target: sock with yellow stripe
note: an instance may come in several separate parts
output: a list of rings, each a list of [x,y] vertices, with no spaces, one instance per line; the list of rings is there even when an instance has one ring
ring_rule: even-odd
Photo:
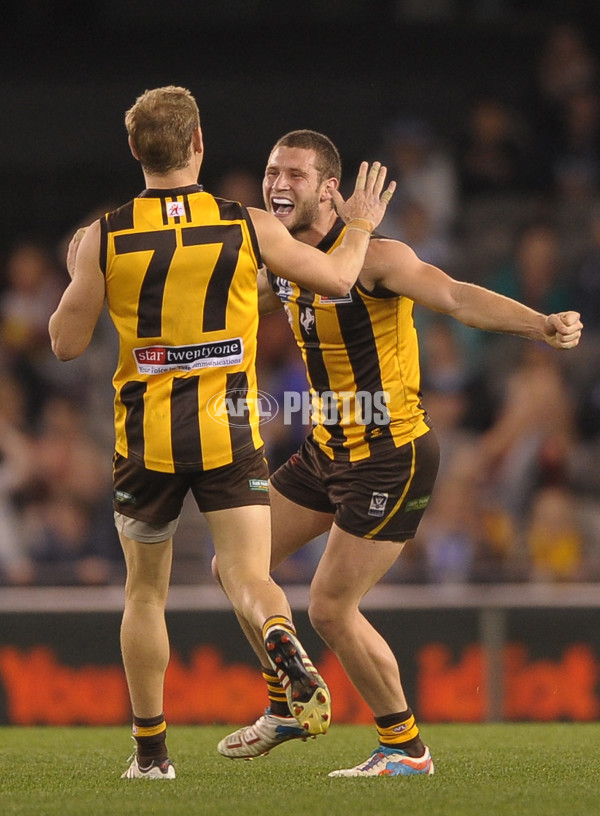
[[[404,711],[375,718],[380,744],[386,747],[396,748],[403,751],[409,756],[418,757],[423,755],[425,748],[420,736],[412,711],[409,707]]]
[[[273,628],[285,629],[295,635],[296,631],[294,625],[287,617],[280,615],[275,615],[266,619],[262,628],[262,636],[264,640],[268,631]]]
[[[292,715],[289,708],[285,692],[276,672],[269,668],[262,667],[262,675],[267,685],[270,713],[282,717],[291,717]]]
[[[161,762],[168,758],[166,743],[166,725],[164,713],[152,718],[139,718],[134,715],[132,732],[137,745],[137,756],[139,767],[147,767],[154,760]]]

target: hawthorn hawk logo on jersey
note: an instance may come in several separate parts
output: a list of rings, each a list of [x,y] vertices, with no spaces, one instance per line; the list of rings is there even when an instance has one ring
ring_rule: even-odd
[[[315,323],[315,314],[313,308],[309,306],[302,306],[300,312],[300,322],[306,334],[309,334],[313,328]]]

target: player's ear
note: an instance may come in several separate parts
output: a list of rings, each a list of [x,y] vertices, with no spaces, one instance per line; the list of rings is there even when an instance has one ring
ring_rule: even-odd
[[[339,180],[335,178],[329,178],[323,185],[320,201],[332,200],[332,191],[337,190],[339,186]]]
[[[201,154],[203,151],[203,142],[202,133],[199,125],[194,132],[193,137],[193,146],[194,150],[197,154]]]
[[[131,152],[135,159],[139,161],[139,156],[136,150],[133,142],[131,136],[128,137],[128,142]]]

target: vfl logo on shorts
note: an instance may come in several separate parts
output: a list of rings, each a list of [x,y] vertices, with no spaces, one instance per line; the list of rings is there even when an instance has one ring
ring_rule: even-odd
[[[135,348],[133,352],[139,374],[159,374],[177,370],[190,371],[210,367],[217,367],[240,364],[243,359],[243,341],[241,337],[221,341],[203,343],[186,346],[156,346]]]
[[[248,481],[249,488],[251,491],[264,492],[269,492],[268,481],[269,480],[253,478]]]
[[[373,492],[370,505],[368,512],[368,515],[374,517],[383,517],[389,495],[388,493]]]

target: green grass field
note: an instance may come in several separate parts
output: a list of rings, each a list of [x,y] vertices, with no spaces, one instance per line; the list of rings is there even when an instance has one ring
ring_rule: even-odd
[[[131,747],[128,728],[1,728],[2,770],[0,777],[0,813],[6,816],[128,816],[133,814],[175,816],[197,814],[228,816],[263,816],[268,813],[284,816],[373,816],[399,814],[410,816],[560,816],[595,816],[600,813],[600,724],[508,724],[504,725],[424,725],[423,732],[436,762],[436,774],[431,777],[348,779],[328,779],[327,771],[352,765],[365,758],[374,747],[372,727],[335,725],[327,736],[313,740],[287,743],[266,757],[249,762],[228,760],[216,754],[215,743],[230,730],[226,727],[169,727],[169,746],[179,777],[171,782],[120,780]]]

